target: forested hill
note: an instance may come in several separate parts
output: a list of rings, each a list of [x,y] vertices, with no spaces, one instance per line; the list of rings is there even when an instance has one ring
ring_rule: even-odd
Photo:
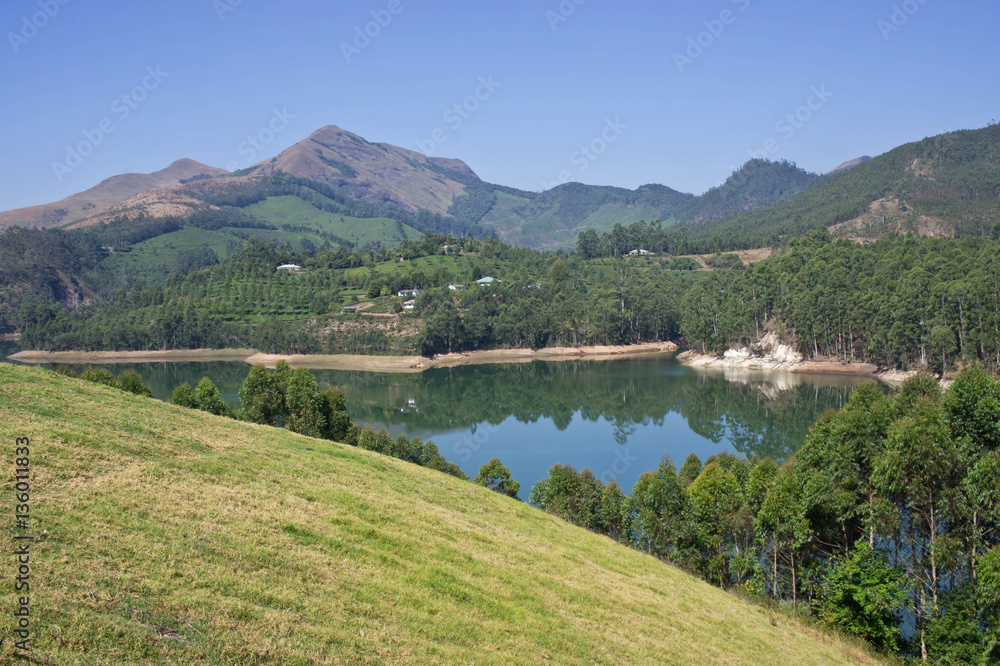
[[[754,158],[732,174],[723,185],[711,189],[691,201],[676,214],[677,219],[687,222],[697,223],[708,222],[764,207],[803,192],[822,180],[821,176],[806,171],[787,161],[772,161]]]
[[[799,195],[769,206],[703,225],[685,225],[686,237],[701,244],[703,252],[779,245],[818,226],[832,227],[834,233],[854,238],[873,239],[885,234],[911,232],[935,236],[989,236],[1000,221],[1000,125],[993,124],[982,129],[957,131],[906,144],[844,172],[837,173]]]
[[[562,255],[509,246],[499,241],[427,235],[420,242],[404,241],[397,248],[352,252],[343,247],[300,250],[252,239],[244,249],[215,266],[175,276],[163,284],[128,290],[75,310],[40,293],[26,299],[13,318],[25,348],[115,350],[251,347],[270,352],[323,353],[438,353],[487,349],[674,341],[709,352],[755,343],[772,330],[806,356],[868,362],[884,367],[943,371],[975,361],[1000,367],[1000,242],[978,239],[887,237],[868,245],[833,239],[821,228],[793,241],[786,251],[746,268],[735,254],[710,258],[715,271],[693,271],[677,257],[584,258],[584,254]],[[274,268],[289,261],[304,267],[304,273],[289,274]],[[474,281],[489,276],[498,281],[482,287]],[[466,291],[451,290],[449,284],[466,284]],[[416,288],[421,294],[398,294]]]
[[[825,229],[818,229],[793,244],[787,253],[747,268],[745,272],[717,271],[689,289],[682,302],[682,331],[690,346],[715,351],[758,341],[766,325],[778,330],[782,338],[793,341],[803,355],[832,357],[847,361],[864,361],[893,368],[930,368],[940,372],[960,362],[979,361],[994,367],[1000,364],[1000,243],[978,239],[946,239],[884,238],[869,246],[844,240],[833,242]]]

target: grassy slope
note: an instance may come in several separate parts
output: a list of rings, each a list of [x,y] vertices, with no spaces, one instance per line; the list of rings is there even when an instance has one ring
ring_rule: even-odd
[[[245,209],[257,218],[279,226],[283,224],[308,227],[324,232],[331,233],[350,242],[361,244],[381,241],[393,245],[398,244],[404,237],[400,234],[395,221],[384,218],[357,218],[324,212],[295,196],[270,197]],[[405,238],[418,240],[422,234],[409,226],[403,225]]]
[[[649,557],[572,526],[525,505],[433,471],[343,446],[182,409],[36,369],[0,363],[0,432],[7,453],[18,435],[33,437],[33,530],[49,534],[33,546],[34,647],[54,663],[357,663],[373,662],[741,663],[864,663],[864,655],[837,640],[738,600]],[[11,501],[10,455],[6,455],[2,494]],[[12,585],[4,583],[3,608],[13,608]],[[11,558],[4,558],[3,576],[12,577]]]

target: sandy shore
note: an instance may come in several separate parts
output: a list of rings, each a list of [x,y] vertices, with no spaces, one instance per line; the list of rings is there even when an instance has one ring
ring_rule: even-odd
[[[441,355],[431,358],[415,356],[309,355],[258,354],[255,350],[183,350],[136,352],[59,352],[23,351],[8,357],[19,362],[37,364],[78,363],[127,363],[211,361],[243,361],[249,364],[261,364],[273,368],[278,360],[284,360],[294,367],[400,373],[420,372],[435,367],[453,367],[465,365],[524,363],[540,360],[554,361],[565,360],[605,360],[676,352],[677,346],[670,342],[622,346],[602,346],[532,349],[491,350]]]
[[[261,364],[273,368],[278,360],[284,360],[294,367],[382,372],[413,373],[436,367],[454,367],[468,365],[525,363],[536,361],[585,360],[597,361],[676,352],[677,348],[673,343],[653,343],[649,344],[622,346],[602,346],[532,349],[490,350],[440,355],[432,358],[417,356],[300,355],[256,354],[244,360],[251,364]]]
[[[256,351],[249,349],[234,349],[222,350],[201,349],[193,350],[141,351],[117,352],[95,352],[77,351],[63,352],[23,351],[7,357],[23,363],[40,364],[64,363],[68,364],[95,363],[105,364],[120,363],[219,361],[241,361]]]

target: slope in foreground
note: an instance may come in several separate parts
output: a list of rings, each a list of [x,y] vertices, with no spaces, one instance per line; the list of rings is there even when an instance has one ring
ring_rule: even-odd
[[[0,432],[6,445],[3,497],[13,497],[13,447],[16,436],[32,438],[32,534],[48,533],[32,546],[32,648],[53,663],[338,663],[346,662],[583,663],[871,663],[866,656],[849,645],[744,602],[642,554],[565,523],[525,505],[440,473],[352,448],[171,406],[41,370],[0,363]],[[12,585],[4,584],[4,617],[15,602]],[[9,637],[0,652],[0,662],[13,656]],[[13,579],[10,558],[4,559],[4,578]]]

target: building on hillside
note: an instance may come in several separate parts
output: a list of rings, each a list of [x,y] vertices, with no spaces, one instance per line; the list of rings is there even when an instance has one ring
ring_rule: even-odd
[[[415,300],[408,300],[403,303],[403,309],[406,310],[413,310],[415,307]]]
[[[489,276],[480,279],[475,282],[482,286],[490,286],[494,284],[494,283],[501,284],[503,280],[499,280]]]
[[[341,314],[354,314],[360,312],[361,308],[358,306],[346,306],[341,309]]]
[[[277,267],[277,270],[285,270],[289,272],[297,272],[302,270],[301,266],[294,264],[284,264]]]
[[[639,250],[634,250],[629,252],[629,256],[649,256],[654,254],[653,252],[642,249],[637,249]]]
[[[448,289],[452,291],[465,291],[465,285],[461,284],[449,284]]]
[[[407,290],[402,290],[397,293],[398,297],[403,298],[414,298],[419,297],[420,293],[421,293],[419,289],[411,289]]]

